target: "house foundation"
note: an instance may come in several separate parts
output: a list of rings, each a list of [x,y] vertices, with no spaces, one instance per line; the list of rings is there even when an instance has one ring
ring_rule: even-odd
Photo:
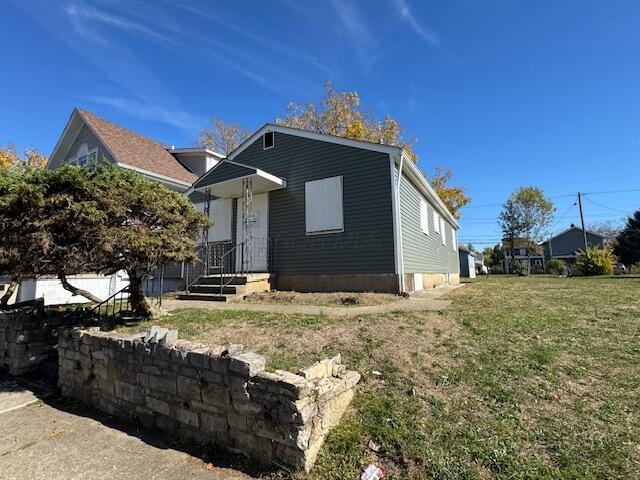
[[[397,274],[349,274],[327,275],[302,275],[278,274],[275,280],[276,290],[288,290],[300,292],[333,292],[340,291],[363,292],[390,293],[399,293],[399,279]]]

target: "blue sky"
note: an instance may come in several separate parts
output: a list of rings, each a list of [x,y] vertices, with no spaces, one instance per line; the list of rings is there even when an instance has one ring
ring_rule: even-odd
[[[408,135],[416,137],[421,169],[431,172],[437,164],[455,170],[454,182],[465,187],[474,200],[463,212],[460,240],[481,247],[498,241],[497,213],[512,189],[522,185],[540,185],[556,204],[559,218],[553,229],[559,232],[578,220],[574,192],[592,192],[584,202],[587,224],[624,218],[626,213],[640,208],[640,4],[636,1],[456,1],[380,0],[187,2],[112,0],[90,1],[4,1],[0,18],[0,51],[5,67],[0,78],[0,145],[14,140],[20,147],[35,146],[50,154],[74,105],[80,106],[164,143],[178,146],[191,145],[211,115],[242,124],[251,129],[274,119],[292,101],[314,101],[322,95],[324,80],[333,80],[336,90],[358,90],[364,103],[381,116],[388,113],[400,120]]]

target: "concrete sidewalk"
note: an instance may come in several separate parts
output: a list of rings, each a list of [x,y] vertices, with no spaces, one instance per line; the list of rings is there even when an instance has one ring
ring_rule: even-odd
[[[31,404],[38,402],[38,397],[32,392],[26,388],[20,385],[12,379],[8,377],[0,377],[0,414],[7,413]]]
[[[348,307],[293,304],[278,304],[274,303],[262,304],[257,304],[245,302],[232,302],[228,303],[222,302],[168,299],[163,301],[163,309],[169,311],[182,308],[194,308],[218,310],[244,310],[277,313],[338,316],[355,316],[363,314],[385,313],[395,311],[440,311],[450,305],[451,301],[438,299],[443,295],[462,286],[463,284],[446,285],[412,294],[409,298],[381,305]]]
[[[90,417],[39,402],[0,415],[0,477],[4,480],[84,480],[139,479],[245,480],[254,478],[235,470],[208,465],[198,458],[173,448],[165,441],[151,432],[141,432],[129,427],[110,428],[107,416],[97,415]]]

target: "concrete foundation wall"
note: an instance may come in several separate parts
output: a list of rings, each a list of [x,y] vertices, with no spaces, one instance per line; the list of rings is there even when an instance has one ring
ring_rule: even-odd
[[[416,287],[418,287],[415,276],[417,275],[421,275],[422,281],[422,288],[426,290],[442,285],[449,284],[456,284],[460,283],[460,273],[452,273],[448,274],[444,273],[423,273],[421,274],[405,274],[404,277],[405,282],[404,283],[405,291],[410,293],[416,291]]]
[[[277,290],[290,290],[300,292],[333,292],[340,291],[363,292],[394,293],[399,293],[398,275],[394,274],[383,274],[321,275],[288,275],[280,274],[276,276],[275,285]]]
[[[35,279],[29,279],[22,281],[18,289],[18,293],[17,302],[23,302],[35,299],[43,299],[45,305],[57,305],[83,303],[89,302],[89,300],[81,296],[73,296],[68,290],[64,289],[60,281],[56,278],[49,278],[43,277]],[[68,279],[71,284],[77,287],[88,291],[100,298],[105,299],[125,287],[128,283],[128,279],[124,273],[119,272],[110,276],[100,275],[78,275],[70,276]]]
[[[59,340],[59,385],[64,396],[75,398],[117,417],[139,422],[144,426],[179,434],[203,444],[214,443],[245,454],[265,463],[271,463],[293,469],[310,469],[329,430],[337,424],[352,398],[361,375],[342,366],[339,356],[319,362],[301,371],[300,375],[282,371],[269,372],[265,370],[266,360],[263,356],[243,350],[241,346],[214,347],[200,345],[177,339],[177,332],[153,327],[147,334],[117,335],[94,330],[62,329]]]

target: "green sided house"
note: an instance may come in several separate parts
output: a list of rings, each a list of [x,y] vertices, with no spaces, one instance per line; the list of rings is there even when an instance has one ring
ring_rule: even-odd
[[[198,178],[186,193],[203,212],[207,212],[216,223],[205,238],[215,252],[209,252],[209,275],[223,271],[263,272],[269,274],[272,285],[279,290],[408,292],[459,281],[459,262],[457,248],[457,223],[420,171],[401,148],[331,136],[267,123],[227,157]]]
[[[194,265],[174,265],[165,272],[165,289],[187,290],[186,298],[218,299],[238,291],[237,286],[252,280],[279,290],[410,292],[459,281],[459,262],[457,248],[457,222],[419,170],[402,149],[398,147],[348,139],[270,124],[264,125],[227,157],[203,148],[173,148],[154,141],[83,110],[75,109],[49,161],[48,168],[55,168],[64,163],[87,164],[94,161],[108,161],[138,172],[188,196],[198,209],[210,217],[215,224],[202,237],[199,262]]]

